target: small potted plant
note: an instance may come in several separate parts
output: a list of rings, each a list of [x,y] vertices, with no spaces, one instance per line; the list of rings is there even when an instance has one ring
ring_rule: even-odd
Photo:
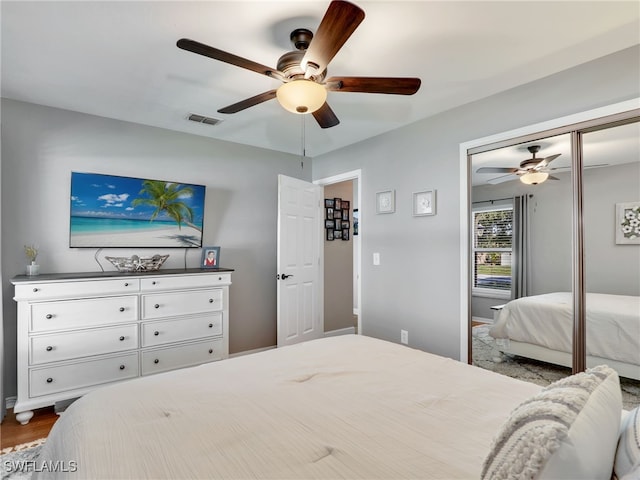
[[[35,245],[31,244],[32,245],[25,245],[24,248],[25,254],[28,259],[30,263],[27,266],[27,275],[33,276],[39,274],[39,265],[35,263],[38,255],[38,249]]]

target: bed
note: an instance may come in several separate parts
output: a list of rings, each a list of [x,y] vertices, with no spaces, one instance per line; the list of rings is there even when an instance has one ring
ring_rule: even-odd
[[[95,390],[73,403],[55,424],[39,458],[40,466],[34,478],[143,478],[288,479],[326,478],[379,479],[479,479],[494,437],[516,406],[542,391],[541,387],[397,344],[359,335],[347,335],[327,338],[176,371],[141,378]],[[606,421],[614,428],[616,444],[621,410],[620,398]]]
[[[509,302],[501,308],[494,323],[488,333],[496,339],[498,348],[505,354],[522,356],[560,365],[572,366],[571,352],[573,325],[573,295],[569,292],[555,292],[546,294],[524,297]],[[621,376],[640,380],[640,297],[594,293],[587,293],[585,302],[587,327],[586,334],[587,366],[607,364],[618,371]]]

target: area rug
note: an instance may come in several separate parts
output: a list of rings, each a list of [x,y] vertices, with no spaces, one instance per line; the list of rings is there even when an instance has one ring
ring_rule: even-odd
[[[43,438],[37,440],[16,446],[3,449],[0,456],[1,472],[0,477],[4,480],[22,480],[30,479],[35,468],[35,462],[44,443],[47,438]]]
[[[500,354],[494,339],[488,333],[490,325],[481,325],[472,328],[472,342],[473,364],[480,367],[508,376],[530,382],[542,386],[546,386],[557,380],[571,374],[571,368],[560,366],[522,357]],[[624,378],[620,378],[623,403],[623,407],[628,410],[640,405],[640,381]]]

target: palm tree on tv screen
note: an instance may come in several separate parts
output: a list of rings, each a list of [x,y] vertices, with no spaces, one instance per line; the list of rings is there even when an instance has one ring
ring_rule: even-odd
[[[194,195],[192,187],[162,181],[150,180],[144,180],[142,189],[140,190],[139,195],[145,195],[149,198],[142,197],[136,198],[132,201],[132,206],[147,205],[154,207],[155,209],[149,220],[153,221],[160,213],[164,212],[170,217],[175,220],[180,230],[183,223],[201,232],[199,227],[193,224],[193,210],[187,204],[180,200],[181,198]]]

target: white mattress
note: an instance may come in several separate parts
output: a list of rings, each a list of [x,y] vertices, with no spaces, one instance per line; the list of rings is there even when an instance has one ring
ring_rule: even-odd
[[[308,478],[427,479],[480,478],[482,463],[496,431],[516,405],[541,389],[537,386],[400,345],[363,336],[350,335],[329,338],[139,379],[99,389],[74,402],[55,424],[39,459],[47,463],[77,461],[77,472],[67,474],[71,478],[199,478],[218,479],[243,478],[296,479]],[[33,478],[48,478],[56,475],[44,471]]]
[[[496,323],[492,326],[489,332],[494,338],[506,338],[517,341],[541,346],[562,352],[572,352],[573,313],[573,298],[571,292],[556,292],[547,294],[519,298],[506,304],[499,313]],[[586,350],[589,355],[615,360],[640,366],[640,297],[591,293],[586,295]]]

